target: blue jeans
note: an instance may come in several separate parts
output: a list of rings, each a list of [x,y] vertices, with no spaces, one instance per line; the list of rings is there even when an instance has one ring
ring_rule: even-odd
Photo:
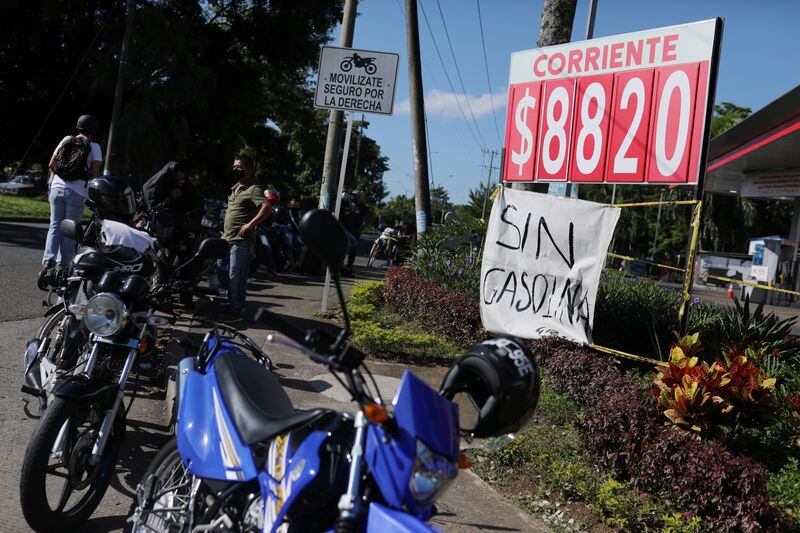
[[[57,257],[61,266],[69,266],[74,255],[76,243],[72,240],[62,236],[60,232],[60,224],[64,219],[81,220],[83,211],[84,197],[68,188],[60,186],[53,186],[50,191],[49,197],[50,209],[50,220],[42,262],[43,265]]]
[[[258,257],[258,261],[256,265],[261,264],[265,265],[270,274],[275,274],[276,272],[272,249],[267,234],[261,230],[257,236],[258,241],[257,245],[258,251],[257,255]]]
[[[221,259],[217,262],[219,283],[228,290],[228,296],[231,312],[240,313],[244,310],[250,264],[255,255],[254,244],[247,241],[236,241],[231,244],[228,259]]]

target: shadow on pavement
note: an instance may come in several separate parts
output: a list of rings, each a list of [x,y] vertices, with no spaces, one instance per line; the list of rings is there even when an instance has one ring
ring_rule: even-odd
[[[37,249],[43,249],[47,233],[47,228],[43,227],[34,227],[23,224],[17,224],[0,222],[0,243],[7,244],[16,247],[21,247]]]

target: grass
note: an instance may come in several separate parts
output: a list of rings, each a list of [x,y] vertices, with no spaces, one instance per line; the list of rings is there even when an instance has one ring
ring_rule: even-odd
[[[41,197],[24,197],[9,195],[0,195],[0,217],[8,217],[38,219],[49,219],[50,215],[50,206],[48,200]],[[83,214],[84,218],[91,216],[91,212],[85,207]]]
[[[8,195],[0,195],[0,216],[5,217],[38,218],[49,218],[50,214],[50,207],[48,201],[37,197],[23,197]]]

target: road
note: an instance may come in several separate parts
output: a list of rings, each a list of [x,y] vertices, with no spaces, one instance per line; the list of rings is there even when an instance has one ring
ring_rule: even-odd
[[[13,223],[0,221],[0,322],[12,321],[42,316],[42,301],[47,295],[36,287],[36,281],[40,268],[48,224]]]

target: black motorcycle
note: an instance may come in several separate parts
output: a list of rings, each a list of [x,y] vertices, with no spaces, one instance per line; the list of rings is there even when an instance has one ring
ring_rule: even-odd
[[[377,70],[377,66],[374,64],[375,58],[364,58],[355,53],[353,55],[344,59],[340,64],[340,69],[345,72],[349,72],[353,67],[364,69],[365,72],[370,75],[375,74]]]
[[[63,304],[79,326],[69,331],[77,331],[84,339],[72,354],[56,360],[58,367],[46,409],[27,447],[20,477],[20,499],[24,517],[30,526],[37,531],[72,531],[87,520],[102,499],[113,475],[118,451],[125,431],[127,410],[121,408],[128,380],[140,356],[151,354],[155,346],[156,328],[168,324],[168,318],[154,313],[184,288],[179,280],[154,286],[140,272],[144,271],[146,261],[132,261],[120,264],[115,258],[89,247],[77,255],[73,263],[74,283],[80,282],[78,292],[84,298],[68,299]],[[227,242],[217,239],[207,239],[200,245],[196,254],[184,267],[206,258],[217,258],[228,254]],[[79,242],[84,234],[77,222],[65,221],[62,225],[62,234]],[[89,272],[106,270],[95,283]]]

